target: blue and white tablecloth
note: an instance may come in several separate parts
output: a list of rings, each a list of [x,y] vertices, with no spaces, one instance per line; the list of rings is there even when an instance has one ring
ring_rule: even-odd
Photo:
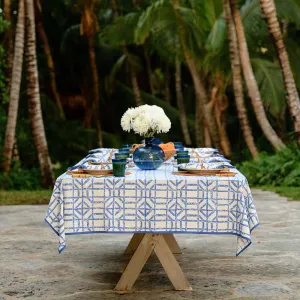
[[[56,181],[45,220],[59,237],[59,253],[66,247],[66,235],[94,233],[186,233],[209,234],[229,234],[237,236],[237,248],[236,255],[238,255],[251,244],[251,232],[258,224],[258,218],[249,186],[245,177],[237,171],[236,177],[198,176],[181,176],[173,175],[172,172],[177,170],[172,163],[167,163],[155,171],[143,171],[136,168],[127,169],[132,173],[124,178],[106,177],[73,178],[66,173],[60,176]],[[109,149],[107,149],[102,159],[106,160]]]

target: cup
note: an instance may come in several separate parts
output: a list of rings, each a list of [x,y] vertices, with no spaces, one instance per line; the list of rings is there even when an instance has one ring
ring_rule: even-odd
[[[183,156],[177,156],[177,163],[178,165],[184,163],[189,163],[190,161],[190,155],[184,155],[186,156],[181,155]]]
[[[177,152],[177,155],[189,155],[189,151],[177,150],[176,154]]]
[[[128,158],[129,156],[129,149],[120,148],[118,152],[120,154],[127,155]]]
[[[182,142],[173,142],[175,149],[178,150],[183,151],[184,149],[184,148],[182,144]]]
[[[118,159],[122,159],[126,160],[128,157],[129,156],[125,153],[115,153],[115,158]]]
[[[122,145],[121,149],[126,149],[130,150],[132,148],[132,144],[125,144],[123,145]]]
[[[125,177],[126,161],[126,159],[112,159],[113,171],[113,176],[118,177]]]
[[[173,142],[173,143],[176,149],[176,145],[178,147],[183,147],[182,142]]]

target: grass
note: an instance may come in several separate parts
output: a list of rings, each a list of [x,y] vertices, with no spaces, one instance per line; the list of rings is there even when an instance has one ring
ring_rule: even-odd
[[[287,197],[289,200],[296,201],[300,201],[300,187],[288,187],[282,186],[284,187],[278,186],[259,186],[261,187],[256,187],[258,188],[265,191],[272,191],[279,194],[279,195]]]
[[[35,205],[48,204],[51,196],[52,191],[50,190],[23,191],[0,191],[0,206],[3,205]],[[260,186],[259,189],[267,191],[272,191],[277,193],[282,196],[284,196],[291,200],[295,201],[296,200],[300,201],[300,187],[284,187],[264,186]]]
[[[0,206],[3,205],[19,205],[48,204],[51,196],[52,191],[51,190],[47,190],[25,191],[4,191],[0,190]]]

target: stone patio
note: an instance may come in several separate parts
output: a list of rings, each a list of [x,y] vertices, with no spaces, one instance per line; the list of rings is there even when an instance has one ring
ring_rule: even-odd
[[[131,292],[121,295],[112,290],[130,258],[122,253],[132,236],[124,234],[100,234],[67,236],[67,249],[61,254],[57,254],[58,238],[43,221],[47,206],[0,206],[0,300],[18,299],[22,298],[33,299],[68,299],[72,300],[97,299],[126,299],[130,300],[145,299],[149,300],[170,299],[174,300],[181,299],[244,299],[275,299],[300,299],[300,202],[289,202],[284,198],[273,193],[252,190],[260,220],[260,226],[253,231],[253,244],[239,257],[235,258],[236,236],[200,235],[175,235],[184,253],[176,256],[194,290],[183,292],[175,292],[157,258],[153,254]]]

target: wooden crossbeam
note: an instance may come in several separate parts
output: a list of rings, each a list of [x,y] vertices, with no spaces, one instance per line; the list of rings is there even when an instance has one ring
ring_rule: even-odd
[[[129,255],[133,254],[136,250],[138,246],[145,234],[143,233],[135,233],[131,239],[127,247],[124,252],[124,254],[128,254]],[[163,234],[163,236],[170,248],[173,254],[182,254],[182,252],[173,234]]]
[[[129,291],[137,279],[143,267],[147,261],[153,250],[154,250],[173,285],[176,290],[190,290],[192,289],[185,277],[168,244],[163,234],[144,234],[135,251],[124,271],[120,279],[115,288],[116,291]],[[131,246],[137,244],[141,236],[137,236],[132,238],[134,240]]]

